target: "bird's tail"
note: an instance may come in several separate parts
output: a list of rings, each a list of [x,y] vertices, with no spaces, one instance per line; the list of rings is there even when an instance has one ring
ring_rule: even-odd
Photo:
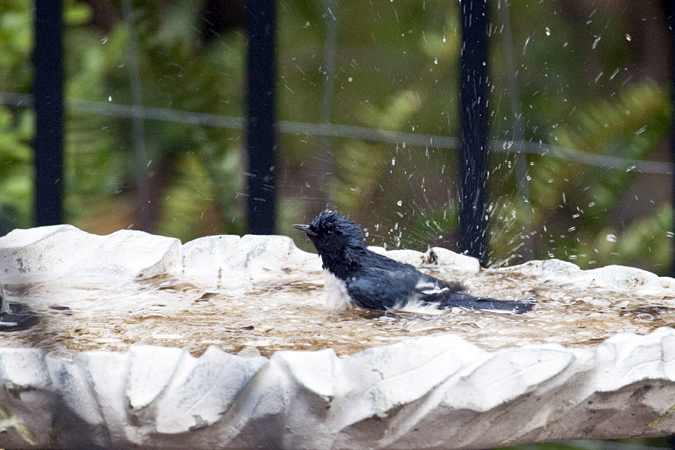
[[[446,309],[454,307],[460,307],[472,309],[503,311],[507,311],[519,314],[529,312],[537,302],[532,299],[515,301],[509,300],[499,300],[491,298],[479,297],[475,297],[468,294],[453,292],[450,296],[440,301],[439,309]]]

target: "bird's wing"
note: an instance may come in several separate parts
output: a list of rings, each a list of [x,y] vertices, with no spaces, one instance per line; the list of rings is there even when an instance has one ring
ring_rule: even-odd
[[[412,265],[399,262],[373,252],[368,251],[364,257],[360,268],[351,281],[347,283],[349,294],[357,305],[363,308],[373,310],[398,310],[403,308],[412,300],[422,302],[438,302],[448,294],[459,290],[458,286],[448,284],[442,281],[420,272]]]
[[[504,301],[481,297],[475,297],[461,292],[461,286],[456,283],[448,283],[418,271],[411,265],[397,262],[380,255],[368,252],[367,259],[355,276],[346,283],[348,291],[356,306],[370,310],[377,310],[394,311],[420,307],[436,309],[445,309],[457,306],[474,309],[501,310],[520,313],[530,311],[535,303],[531,300],[517,301]]]
[[[397,310],[406,304],[419,280],[418,273],[406,270],[391,270],[379,267],[371,267],[360,271],[358,275],[347,283],[348,292],[357,306],[370,310]]]
[[[395,311],[421,307],[441,310],[457,306],[465,308],[504,311],[522,313],[530,311],[536,302],[530,299],[519,301],[496,300],[492,298],[478,297],[463,293],[457,292],[458,287],[414,270],[391,270],[383,268],[372,267],[361,271],[360,275],[347,282],[347,289],[356,306],[369,310],[382,311]]]
[[[442,280],[437,279],[428,275],[418,272],[417,282],[412,293],[415,297],[418,300],[426,302],[438,302],[447,297],[451,294],[460,290],[459,284],[449,284]]]

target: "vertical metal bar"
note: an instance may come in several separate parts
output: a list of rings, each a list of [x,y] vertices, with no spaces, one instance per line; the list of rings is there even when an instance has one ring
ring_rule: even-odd
[[[273,234],[275,229],[276,203],[275,176],[276,152],[277,148],[275,122],[275,85],[276,75],[275,16],[275,0],[249,0],[246,5],[246,25],[248,36],[248,92],[247,145],[249,166],[248,175],[248,232],[252,234]]]
[[[488,111],[487,107],[488,85],[488,0],[462,0],[460,5],[462,28],[460,98],[460,126],[461,130],[460,173],[460,250],[471,256],[478,258],[482,265],[487,264],[487,229],[488,221],[486,209],[487,169],[487,151]]]
[[[35,42],[32,58],[34,69],[34,84],[33,88],[36,129],[33,144],[35,160],[35,196],[34,201],[35,214],[34,223],[39,226],[63,223],[63,74],[62,61],[63,51],[62,0],[35,0],[34,30]]]

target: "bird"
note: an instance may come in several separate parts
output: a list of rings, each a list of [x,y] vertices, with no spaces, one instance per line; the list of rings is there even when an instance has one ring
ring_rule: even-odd
[[[444,281],[418,271],[414,266],[394,260],[368,249],[362,228],[337,211],[326,211],[320,213],[309,225],[295,223],[292,227],[305,233],[314,245],[322,260],[325,277],[325,289],[327,296],[327,304],[330,309],[338,309],[353,306],[370,311],[436,313],[455,307],[518,313],[530,312],[536,302],[530,299],[521,301],[501,300],[484,297],[477,297],[461,292],[462,288],[461,284]]]

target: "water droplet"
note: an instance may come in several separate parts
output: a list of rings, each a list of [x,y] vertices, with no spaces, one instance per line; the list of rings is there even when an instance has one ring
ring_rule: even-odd
[[[611,234],[607,234],[606,237],[606,241],[609,242],[617,242],[617,237],[615,235]]]
[[[601,36],[596,36],[596,37],[592,45],[592,49],[595,49],[597,45],[601,39]]]

